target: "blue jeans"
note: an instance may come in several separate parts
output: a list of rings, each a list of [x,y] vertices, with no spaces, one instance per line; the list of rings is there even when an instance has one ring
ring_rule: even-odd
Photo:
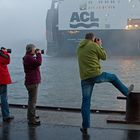
[[[4,118],[9,117],[10,114],[9,111],[8,99],[7,94],[7,85],[0,85],[0,91],[1,101],[1,105],[2,117]]]
[[[102,74],[96,77],[94,77],[84,80],[81,81],[82,93],[82,103],[81,110],[83,122],[82,123],[83,128],[89,128],[90,126],[90,107],[91,97],[94,85],[96,83],[109,82],[113,84],[123,95],[127,96],[128,92],[128,88],[121,82],[115,74],[112,74],[104,72]]]

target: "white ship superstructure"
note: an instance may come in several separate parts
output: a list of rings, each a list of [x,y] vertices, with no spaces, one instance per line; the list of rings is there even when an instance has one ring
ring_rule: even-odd
[[[76,48],[79,42],[84,36],[88,32],[93,32],[96,36],[100,36],[104,43],[104,47],[111,55],[115,54],[120,55],[140,55],[139,45],[140,39],[140,0],[52,0],[52,5],[47,14],[46,25],[46,32],[48,52],[54,52],[66,55],[67,54],[73,54],[76,52]]]
[[[88,30],[95,29],[108,29],[123,29],[127,28],[128,30],[128,23],[129,19],[140,19],[140,0],[76,0],[76,2],[72,0],[64,0],[59,2],[58,15],[59,13],[59,30],[85,30],[90,29]]]

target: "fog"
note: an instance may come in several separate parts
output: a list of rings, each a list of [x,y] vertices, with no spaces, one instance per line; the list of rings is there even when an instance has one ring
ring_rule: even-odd
[[[12,48],[13,52],[12,55],[18,54],[22,54],[25,50],[25,46],[29,43],[34,43],[38,48],[45,49],[47,48],[46,33],[46,19],[47,11],[51,6],[51,1],[53,0],[0,0],[0,47],[3,46],[7,48]],[[110,31],[104,32],[100,31],[100,32],[93,31],[97,36],[103,39],[103,45],[107,51],[110,55],[136,55],[136,54],[140,55],[140,36],[139,38],[140,31],[131,31],[133,32],[125,31],[125,32],[117,30],[118,31]],[[72,47],[68,47],[69,45],[63,48],[61,44],[57,46],[58,50],[63,50],[64,55],[65,54],[64,50],[67,49],[69,54],[72,49],[74,52],[77,44],[72,45],[73,41],[70,46]],[[66,36],[61,36],[62,40]],[[83,36],[79,36],[84,39],[84,34]],[[71,48],[71,50],[69,50],[69,48]],[[63,44],[66,46],[65,43]]]
[[[46,35],[45,37],[46,31],[46,21],[47,9],[50,8],[51,2],[51,0],[0,0],[0,46],[6,46],[4,47],[15,49],[15,48],[20,51],[23,46],[25,46],[26,43],[35,43],[38,47],[45,48],[46,46]]]

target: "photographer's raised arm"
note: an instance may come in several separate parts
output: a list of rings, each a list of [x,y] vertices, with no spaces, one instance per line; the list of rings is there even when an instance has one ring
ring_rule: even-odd
[[[9,59],[9,55],[6,55],[9,53],[5,54],[4,53],[3,51],[0,51],[0,56],[1,56],[6,59]]]
[[[8,53],[1,50],[0,51],[0,55],[2,64],[5,64],[6,65],[10,63],[10,55]]]
[[[33,62],[34,64],[33,65],[38,67],[39,66],[42,64],[42,57],[41,53],[37,53],[36,55],[36,59],[32,60],[35,62]]]
[[[102,46],[97,46],[96,48],[97,54],[99,59],[104,60],[106,60],[107,56],[106,52]]]
[[[24,62],[24,65],[30,67],[30,68],[34,67],[32,68],[39,67],[42,63],[42,57],[40,53],[38,53],[37,52],[36,57],[34,57],[31,55],[27,55],[27,56],[23,58]]]

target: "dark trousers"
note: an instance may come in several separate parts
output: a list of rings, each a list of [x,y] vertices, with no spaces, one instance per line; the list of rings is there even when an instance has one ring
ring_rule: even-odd
[[[32,85],[26,85],[26,87],[28,91],[28,97],[29,95],[28,100],[28,104],[27,117],[29,121],[34,121],[35,120],[36,110],[36,103],[37,99],[38,87],[39,84],[34,84]]]

